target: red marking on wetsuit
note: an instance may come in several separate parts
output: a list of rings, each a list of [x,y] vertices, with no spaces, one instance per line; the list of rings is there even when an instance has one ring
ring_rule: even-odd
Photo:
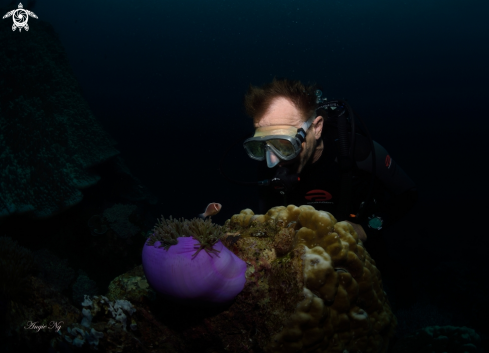
[[[317,189],[313,190],[312,190],[306,193],[305,198],[306,199],[310,201],[326,201],[331,199],[332,197],[332,195],[326,191]]]
[[[385,160],[385,164],[388,169],[390,168],[392,161],[391,157],[388,155],[387,155]]]

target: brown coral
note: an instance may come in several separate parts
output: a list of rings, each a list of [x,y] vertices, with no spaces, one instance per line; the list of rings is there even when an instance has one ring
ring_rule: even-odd
[[[120,277],[111,284],[108,295],[122,296],[131,300],[137,309],[134,318],[138,328],[134,332],[143,347],[156,351],[165,345],[161,351],[190,352],[328,352],[386,352],[397,322],[391,311],[382,286],[381,275],[350,224],[338,221],[329,213],[316,210],[310,206],[274,207],[264,215],[255,215],[249,208],[228,220],[222,228],[223,234],[220,240],[247,264],[245,287],[232,304],[222,307],[193,306],[158,298],[154,301],[147,298],[144,276],[141,268]]]
[[[292,250],[294,246],[295,232],[294,228],[282,228],[275,237],[272,244],[278,256],[282,256],[285,255]]]
[[[234,216],[226,224],[231,232],[240,232],[241,239],[229,245],[235,253],[250,264],[247,274],[247,283],[252,282],[262,268],[252,257],[257,257],[256,253],[250,258],[250,248],[264,249],[273,249],[277,258],[272,262],[271,271],[268,275],[261,274],[260,281],[266,282],[271,290],[279,277],[287,278],[284,292],[268,290],[269,303],[280,301],[294,309],[286,318],[282,325],[273,328],[269,326],[271,335],[268,342],[260,344],[267,352],[341,352],[345,351],[385,352],[397,322],[391,310],[382,286],[380,273],[359,239],[351,225],[346,222],[338,222],[330,213],[315,210],[312,206],[297,207],[293,205],[285,207],[274,207],[263,216],[256,216],[248,209]],[[267,238],[256,239],[256,233],[267,233]],[[290,302],[291,297],[296,299],[295,304]],[[284,302],[282,296],[287,296],[288,300]]]

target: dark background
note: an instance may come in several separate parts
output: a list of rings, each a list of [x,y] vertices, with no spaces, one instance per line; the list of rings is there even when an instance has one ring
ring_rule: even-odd
[[[62,40],[74,71],[90,106],[107,131],[118,141],[117,147],[134,175],[159,197],[160,215],[189,218],[201,213],[209,202],[219,202],[224,206],[216,220],[219,224],[244,208],[257,209],[255,189],[229,184],[218,172],[219,159],[228,146],[245,133],[253,131],[251,121],[243,114],[242,99],[249,84],[260,85],[270,81],[274,76],[320,83],[327,98],[346,98],[365,121],[373,138],[387,149],[392,157],[418,186],[420,201],[408,216],[386,232],[391,253],[412,268],[413,273],[420,276],[444,261],[461,261],[484,281],[487,264],[487,153],[489,54],[489,2],[476,0],[346,1],[223,1],[78,1],[38,0],[32,9],[39,18],[52,24]],[[255,181],[255,165],[238,145],[228,158],[225,168],[230,175],[241,180]]]
[[[217,168],[222,152],[246,131],[252,132],[251,120],[243,114],[241,101],[248,84],[260,85],[277,76],[322,84],[325,97],[347,98],[355,109],[366,121],[373,138],[384,146],[419,187],[421,198],[420,206],[432,212],[418,218],[441,221],[439,214],[472,210],[463,218],[484,214],[483,204],[488,191],[483,186],[483,151],[487,151],[487,140],[483,138],[488,126],[486,108],[489,71],[488,25],[489,3],[482,1],[415,1],[403,2],[375,1],[310,1],[306,3],[295,1],[207,1],[142,2],[128,1],[99,1],[67,2],[38,0],[33,10],[40,18],[53,24],[66,48],[75,73],[90,105],[109,133],[119,142],[118,147],[133,173],[161,198],[162,213],[188,217],[202,211],[207,202],[216,201],[223,204],[223,220],[245,207],[252,207],[255,201],[249,189],[230,184],[220,177]],[[250,162],[238,145],[226,170],[237,178],[254,181],[254,162]]]

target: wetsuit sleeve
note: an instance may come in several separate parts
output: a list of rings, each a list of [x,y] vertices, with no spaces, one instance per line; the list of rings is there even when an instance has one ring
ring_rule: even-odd
[[[413,208],[418,199],[418,192],[415,184],[401,168],[391,157],[385,148],[373,140],[375,150],[376,160],[376,178],[377,190],[382,190],[384,197],[378,198],[382,199],[368,215],[369,217],[373,214],[382,218],[383,222],[382,228],[384,229],[397,222]],[[355,157],[358,169],[371,173],[372,169],[372,155],[369,151],[367,157],[359,161]],[[378,231],[368,227],[368,218],[360,222],[368,236],[374,234]]]

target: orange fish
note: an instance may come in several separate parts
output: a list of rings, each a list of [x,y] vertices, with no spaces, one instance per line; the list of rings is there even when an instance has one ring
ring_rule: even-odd
[[[203,218],[216,215],[221,210],[222,206],[221,204],[217,203],[210,203],[206,208],[205,212],[202,215],[205,217]]]

